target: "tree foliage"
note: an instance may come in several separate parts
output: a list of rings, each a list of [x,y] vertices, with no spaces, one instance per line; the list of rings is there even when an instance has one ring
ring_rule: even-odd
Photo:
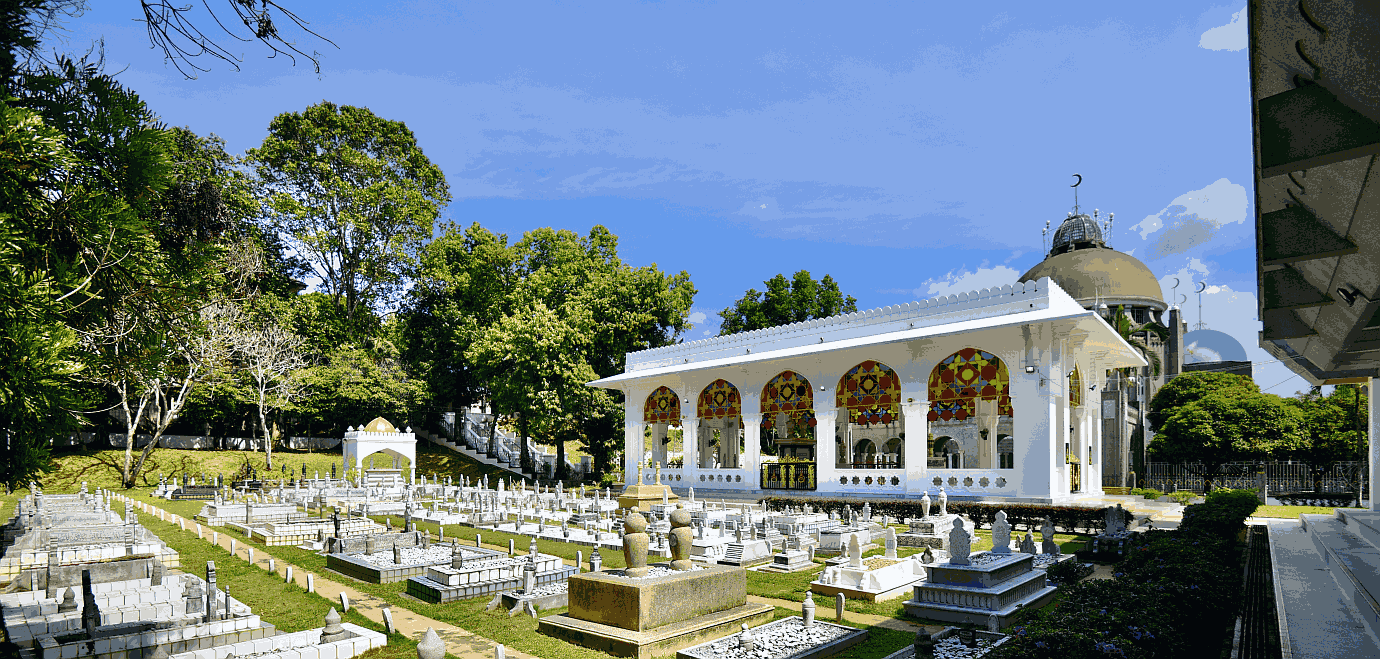
[[[342,311],[356,339],[368,329],[358,326],[364,319],[392,304],[412,273],[417,250],[430,235],[441,207],[451,200],[442,170],[428,160],[405,123],[380,118],[367,109],[322,101],[299,113],[282,113],[273,119],[263,145],[248,152],[264,188],[263,212],[272,219],[272,228],[289,236],[290,246],[303,256],[323,282],[323,288]]]
[[[722,320],[720,336],[826,317],[857,311],[857,300],[851,296],[844,296],[833,278],[826,274],[822,280],[814,280],[808,271],[800,270],[789,281],[782,273],[765,282],[765,293],[750,288],[734,305],[718,312]]]
[[[1149,447],[1149,452],[1158,459],[1181,463],[1201,463],[1204,468],[1204,477],[1209,482],[1220,473],[1221,466],[1228,462],[1272,459],[1296,450],[1300,438],[1298,412],[1279,397],[1268,394],[1245,394],[1215,392],[1180,407],[1159,430]]]
[[[1287,456],[1309,466],[1313,476],[1314,490],[1321,490],[1322,473],[1340,462],[1355,460],[1367,444],[1368,436],[1363,424],[1358,422],[1357,413],[1367,409],[1367,396],[1360,395],[1356,385],[1338,385],[1328,397],[1316,391],[1285,400],[1296,410],[1300,420],[1299,429],[1300,437],[1295,449]]]
[[[1151,401],[1146,415],[1154,428],[1163,428],[1170,417],[1184,406],[1214,393],[1230,396],[1256,395],[1260,393],[1259,387],[1251,378],[1236,374],[1216,372],[1185,372],[1172,379],[1157,391]]]

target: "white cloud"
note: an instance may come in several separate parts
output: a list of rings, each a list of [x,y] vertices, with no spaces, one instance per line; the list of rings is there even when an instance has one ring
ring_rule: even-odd
[[[1182,194],[1156,214],[1147,216],[1131,228],[1139,233],[1140,239],[1150,241],[1143,260],[1154,260],[1186,251],[1211,240],[1222,226],[1231,223],[1244,224],[1248,215],[1248,199],[1246,187],[1221,178],[1204,188]]]
[[[702,323],[706,320],[707,316],[704,312],[695,312],[690,314],[687,318],[689,322],[696,324]]]
[[[1234,13],[1230,22],[1225,25],[1212,28],[1204,32],[1201,36],[1199,44],[1201,48],[1218,51],[1223,50],[1238,51],[1247,47],[1248,40],[1246,20],[1246,10],[1244,9]]]
[[[1202,294],[1202,312],[1200,317],[1196,282],[1205,281],[1213,274],[1200,259],[1192,258],[1186,260],[1177,270],[1159,279],[1164,293],[1164,299],[1171,304],[1179,304],[1181,317],[1191,332],[1201,319],[1208,328],[1226,333],[1240,343],[1253,365],[1254,381],[1265,391],[1283,396],[1291,396],[1295,391],[1307,389],[1307,382],[1259,346],[1260,323],[1257,318],[1257,297],[1250,291],[1237,291],[1226,285],[1208,285]],[[1202,359],[1217,358],[1211,351],[1199,346],[1185,346],[1192,349]],[[1177,291],[1183,298],[1172,295],[1176,277],[1179,283]],[[1190,354],[1185,356],[1185,363],[1192,361]]]
[[[914,290],[915,297],[922,299],[965,292],[969,292],[985,288],[997,287],[1015,283],[1021,273],[1004,265],[1000,265],[992,268],[979,267],[975,272],[964,271],[960,272],[952,271],[942,278],[927,280]]]

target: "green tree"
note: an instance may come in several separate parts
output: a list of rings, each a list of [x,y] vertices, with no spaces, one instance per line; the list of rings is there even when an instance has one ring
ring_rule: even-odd
[[[422,248],[418,275],[401,316],[403,332],[402,359],[426,380],[434,400],[439,406],[449,410],[464,410],[474,403],[487,398],[487,388],[478,368],[465,354],[470,346],[505,313],[509,303],[509,294],[517,279],[516,256],[509,247],[506,235],[492,233],[475,223],[464,229],[449,222],[440,235]]]
[[[1124,305],[1119,305],[1113,319],[1115,328],[1121,337],[1140,353],[1150,364],[1150,376],[1156,377],[1160,376],[1161,363],[1158,353],[1149,347],[1148,335],[1152,333],[1158,335],[1161,341],[1168,341],[1168,329],[1152,321],[1137,326],[1125,311]],[[1129,375],[1132,367],[1128,367],[1125,372]]]
[[[667,345],[688,328],[687,318],[695,291],[687,273],[663,274],[654,265],[635,268],[623,263],[617,254],[617,238],[602,226],[594,226],[587,236],[546,228],[530,231],[512,247],[517,278],[503,303],[504,314],[475,338],[466,355],[490,391],[496,412],[516,419],[522,438],[534,431],[537,440],[556,446],[558,470],[565,470],[565,441],[580,440],[594,459],[596,471],[607,470],[615,447],[621,443],[622,405],[616,395],[584,386],[588,381],[622,372],[625,353]]]
[[[831,276],[826,274],[822,280],[814,280],[808,271],[800,270],[789,281],[782,273],[764,282],[767,291],[761,293],[751,288],[734,305],[718,312],[722,320],[720,336],[826,317],[857,311],[857,300],[851,296],[844,296]]]
[[[1227,462],[1263,460],[1285,455],[1297,449],[1299,438],[1299,419],[1296,409],[1277,396],[1266,394],[1219,393],[1213,393],[1179,408],[1159,430],[1148,448],[1151,455],[1166,461],[1195,465],[1205,480],[1207,490],[1222,473],[1222,466]]]
[[[1309,466],[1315,492],[1322,490],[1322,474],[1340,462],[1354,460],[1367,444],[1367,436],[1364,430],[1358,429],[1353,408],[1364,408],[1364,397],[1357,402],[1358,392],[1355,386],[1339,385],[1330,396],[1322,396],[1317,389],[1298,397],[1285,400],[1296,409],[1300,419],[1300,440],[1289,456]]]
[[[299,113],[283,113],[274,118],[262,146],[248,152],[263,186],[264,210],[275,228],[289,237],[291,247],[302,255],[322,281],[323,288],[340,309],[356,341],[369,332],[359,324],[393,302],[412,274],[417,250],[430,235],[441,208],[451,199],[443,172],[426,157],[405,123],[380,118],[366,108],[338,105],[324,101]]]
[[[0,306],[0,422],[4,450],[0,460],[0,483],[12,489],[50,470],[49,442],[79,427],[79,418],[74,411],[81,403],[70,384],[84,366],[77,353],[77,334],[62,322],[67,297],[80,282],[72,272],[55,271],[44,257],[45,251],[32,230],[46,223],[52,211],[50,198],[43,193],[56,171],[70,165],[73,159],[58,132],[47,126],[35,112],[0,103],[0,297],[6,303]]]
[[[1259,387],[1251,378],[1236,374],[1204,371],[1205,372],[1185,372],[1172,379],[1157,391],[1152,399],[1146,416],[1154,428],[1163,428],[1169,418],[1178,412],[1180,408],[1214,393],[1229,396],[1242,396],[1257,395],[1261,393]]]
[[[348,426],[358,426],[378,416],[388,418],[400,428],[409,424],[411,411],[420,408],[427,402],[425,384],[409,375],[395,354],[378,354],[355,345],[345,345],[330,353],[322,363],[302,369],[299,375],[306,393],[298,398],[287,410],[300,420],[321,429],[327,434],[338,435]]]

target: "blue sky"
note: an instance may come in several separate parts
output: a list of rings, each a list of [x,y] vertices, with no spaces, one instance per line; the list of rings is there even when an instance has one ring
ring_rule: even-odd
[[[717,333],[718,311],[777,272],[831,274],[867,308],[1012,282],[1042,258],[1044,221],[1057,225],[1072,207],[1072,173],[1082,174],[1081,205],[1117,214],[1109,244],[1141,259],[1160,277],[1168,301],[1176,277],[1190,324],[1199,321],[1194,282],[1206,281],[1203,321],[1245,345],[1262,388],[1285,396],[1307,385],[1257,347],[1249,96],[1244,3],[868,3],[490,3],[295,1],[288,5],[340,49],[293,31],[288,36],[321,53],[322,75],[268,54],[260,44],[221,41],[243,56],[242,71],[202,58],[211,71],[186,81],[150,47],[134,4],[104,2],[70,25],[73,45],[105,37],[108,66],[169,123],[223,136],[235,153],[261,143],[272,116],[322,101],[366,106],[413,129],[427,155],[443,168],[455,197],[443,217],[516,236],[536,226],[555,226],[583,232],[600,222],[620,236],[624,260],[689,273],[698,288],[689,340]],[[207,19],[199,2],[191,18]]]

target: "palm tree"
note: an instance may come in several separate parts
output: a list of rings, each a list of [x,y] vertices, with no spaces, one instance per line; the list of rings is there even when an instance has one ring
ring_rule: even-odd
[[[1159,377],[1161,370],[1161,361],[1159,356],[1148,344],[1148,334],[1153,333],[1159,336],[1162,341],[1168,341],[1168,330],[1153,321],[1137,326],[1133,326],[1133,321],[1125,312],[1124,305],[1118,305],[1114,320],[1114,326],[1122,338],[1139,351],[1150,363],[1152,377]],[[1130,375],[1130,367],[1123,370],[1123,374]],[[1137,335],[1144,333],[1144,339]]]

